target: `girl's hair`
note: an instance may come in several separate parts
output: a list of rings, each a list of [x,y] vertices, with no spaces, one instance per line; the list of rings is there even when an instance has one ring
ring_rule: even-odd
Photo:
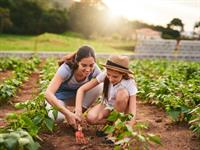
[[[74,72],[78,67],[78,62],[80,62],[83,58],[92,57],[93,57],[96,62],[95,52],[94,54],[94,50],[91,46],[83,45],[85,46],[81,46],[77,51],[77,52],[71,54],[65,55],[65,56],[61,58],[62,59],[58,61],[59,66],[60,66],[64,63],[66,63],[72,70],[72,76]]]
[[[108,98],[108,90],[110,81],[109,80],[106,75],[103,86],[103,100],[105,101],[106,100],[107,102]],[[134,78],[129,75],[130,74],[124,73],[122,73],[123,75],[122,79],[128,80],[129,79]]]

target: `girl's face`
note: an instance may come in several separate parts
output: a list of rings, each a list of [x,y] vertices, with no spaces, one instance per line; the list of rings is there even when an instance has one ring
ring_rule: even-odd
[[[119,83],[122,79],[123,78],[123,74],[117,71],[113,70],[107,69],[107,77],[109,80],[113,85]]]
[[[78,69],[80,73],[83,73],[81,74],[85,77],[89,75],[93,70],[94,69],[95,61],[93,57],[89,57],[85,58],[81,59],[82,60],[78,62],[78,67],[79,65]]]

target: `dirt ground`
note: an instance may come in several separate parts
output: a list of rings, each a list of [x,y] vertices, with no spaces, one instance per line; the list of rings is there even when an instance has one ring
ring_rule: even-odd
[[[7,103],[0,106],[0,126],[4,126],[5,124],[5,122],[3,118],[7,115],[6,114],[14,112],[19,112],[22,110],[18,110],[14,108],[15,103],[20,102],[24,102],[24,101],[32,99],[35,95],[37,95],[39,91],[38,90],[38,84],[37,84],[39,77],[39,72],[35,72],[31,74],[28,80],[23,83],[19,88],[16,93],[16,96],[15,96],[10,99],[9,99]],[[3,78],[5,78],[4,74],[0,74],[0,81]]]
[[[12,75],[12,71],[11,70],[8,70],[0,72],[0,84],[7,78],[11,76]]]
[[[148,104],[144,104],[138,101],[137,104],[137,122],[145,122],[149,124],[149,128],[147,132],[155,134],[160,136],[162,144],[162,146],[151,146],[150,150],[200,150],[200,142],[192,133],[188,128],[188,126],[184,124],[174,124],[162,109],[156,107]],[[58,125],[53,133],[49,132],[42,132],[39,136],[44,140],[39,142],[41,146],[40,150],[47,150],[45,149],[52,150],[98,150],[102,149],[107,150],[113,149],[112,145],[106,144],[104,142],[104,138],[97,137],[95,134],[97,126],[91,126],[85,125],[84,132],[90,143],[86,145],[80,145],[76,144],[73,130],[67,125],[63,123],[58,124]],[[29,80],[25,82],[19,89],[15,97],[11,98],[10,103],[4,105],[0,107],[0,125],[5,125],[5,122],[1,119],[7,114],[5,113],[16,111],[12,104],[17,102],[24,101],[33,97],[33,96],[38,94],[38,86],[37,82],[39,78],[39,72],[34,72],[36,73],[31,74]],[[2,74],[0,74],[0,79],[2,79]]]

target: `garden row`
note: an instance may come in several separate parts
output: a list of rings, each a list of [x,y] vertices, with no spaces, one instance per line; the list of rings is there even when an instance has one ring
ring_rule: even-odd
[[[198,62],[173,61],[160,60],[140,60],[132,62],[131,67],[135,73],[135,77],[138,85],[139,91],[138,96],[139,94],[140,99],[159,106],[163,107],[166,111],[172,118],[176,122],[180,122],[184,121],[189,122],[191,129],[200,137],[200,63]]]
[[[196,62],[171,62],[160,60],[140,60],[131,62],[131,69],[135,72],[135,76],[139,90],[138,96],[139,94],[140,99],[163,107],[174,120],[175,121],[186,121],[190,123],[192,130],[198,134],[200,133],[200,110],[199,106],[200,100],[200,88],[198,87],[200,80],[200,63]],[[16,108],[26,110],[18,115],[14,113],[9,115],[7,118],[8,126],[0,129],[0,149],[24,149],[35,150],[40,147],[36,140],[41,140],[39,136],[39,132],[46,130],[52,131],[55,125],[52,119],[48,117],[48,110],[45,109],[44,96],[44,92],[55,72],[57,68],[56,61],[55,59],[47,59],[42,68],[39,84],[40,84],[40,93],[32,100],[23,103],[19,103],[15,105]],[[159,144],[160,142],[157,136],[143,132],[146,127],[142,124],[139,124],[132,128],[123,123],[128,120],[133,116],[118,113],[114,111],[107,119],[115,125],[106,125],[104,129],[110,136],[116,145],[115,149],[128,149],[134,144],[138,144],[139,142],[138,148],[143,149],[148,148],[148,143],[153,142]],[[28,62],[33,60],[38,63],[38,59],[34,58],[26,61],[27,67]],[[57,112],[56,110],[52,112],[56,118]],[[26,63],[22,63],[13,68],[14,72],[16,67]],[[22,61],[21,59],[16,62]],[[7,78],[4,82],[6,83]],[[7,69],[5,68],[1,70]]]
[[[12,76],[5,79],[0,85],[0,104],[2,104],[6,102],[9,98],[15,95],[18,86],[19,87],[23,82],[23,81],[27,80],[29,75],[31,74],[34,69],[36,69],[36,65],[38,65],[40,61],[38,57],[34,57],[32,58],[27,60],[23,60],[18,58],[4,58],[1,60],[0,67],[0,71],[10,70],[14,71],[13,72]]]
[[[39,148],[39,144],[36,142],[36,138],[37,140],[41,140],[39,136],[38,135],[40,130],[44,130],[46,129],[52,131],[54,125],[53,120],[48,117],[48,113],[45,108],[44,99],[44,92],[48,84],[54,73],[57,66],[54,62],[56,62],[55,60],[49,59],[42,69],[39,83],[41,88],[39,94],[32,100],[27,101],[22,103],[18,103],[14,106],[18,109],[23,109],[24,111],[22,113],[18,114],[14,113],[10,113],[6,118],[8,124],[6,127],[2,127],[0,131],[1,132],[0,137],[0,149],[6,150],[9,149],[15,150],[22,149],[35,150]],[[55,110],[55,114],[56,116],[56,112]],[[37,58],[32,58],[35,59]]]

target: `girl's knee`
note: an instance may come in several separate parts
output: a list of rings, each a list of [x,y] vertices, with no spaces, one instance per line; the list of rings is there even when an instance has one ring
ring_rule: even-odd
[[[98,122],[102,120],[104,117],[102,113],[96,114],[95,114],[91,112],[92,113],[88,113],[87,118],[87,122],[90,124],[98,124]]]
[[[125,89],[121,89],[117,91],[115,105],[116,110],[120,112],[124,112],[127,106],[129,98],[129,94],[127,90]]]
[[[86,118],[88,123],[91,124],[95,124],[95,123],[98,118],[97,114],[91,113],[93,112],[88,112],[87,117]]]
[[[117,91],[116,96],[116,103],[117,103],[121,104],[122,102],[122,104],[128,102],[129,96],[129,94],[127,90],[125,89],[121,89]]]

